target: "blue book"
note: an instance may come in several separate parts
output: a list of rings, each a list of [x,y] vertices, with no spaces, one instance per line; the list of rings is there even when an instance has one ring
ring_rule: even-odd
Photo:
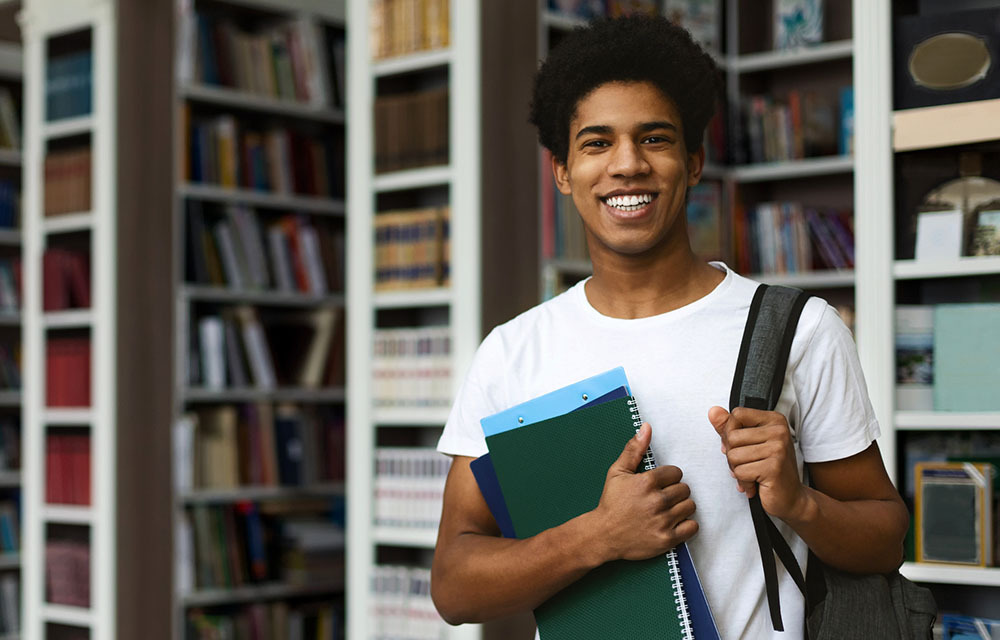
[[[533,424],[558,416],[631,396],[630,388],[623,368],[620,367],[544,395],[483,419],[481,424],[486,435],[490,436]],[[720,636],[688,548],[683,542],[667,555],[674,557],[679,568],[694,637],[700,640],[718,640]],[[470,466],[483,495],[505,538],[515,538],[514,526],[489,453],[471,462]],[[651,452],[647,455],[652,460]]]

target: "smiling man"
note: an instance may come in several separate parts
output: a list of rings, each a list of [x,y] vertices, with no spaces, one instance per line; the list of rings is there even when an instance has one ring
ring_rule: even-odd
[[[687,540],[723,638],[802,638],[805,603],[794,583],[779,566],[779,587],[786,632],[774,632],[768,614],[764,581],[746,497],[756,491],[804,567],[808,547],[829,565],[855,572],[886,572],[899,566],[908,514],[885,472],[875,441],[879,433],[850,333],[831,306],[814,297],[805,305],[792,346],[785,383],[776,411],[726,410],[744,325],[757,284],[732,272],[725,264],[698,261],[689,244],[685,212],[687,190],[699,182],[705,157],[701,142],[717,98],[719,72],[685,31],[661,18],[633,17],[599,21],[566,37],[537,73],[531,117],[543,145],[553,153],[552,170],[560,192],[571,195],[585,225],[594,276],[492,331],[478,350],[438,445],[440,451],[453,456],[432,572],[432,595],[441,614],[451,623],[483,621],[536,607],[592,569],[614,559],[650,559]],[[478,420],[516,404],[617,366],[624,366],[646,422],[608,471],[601,502],[594,510],[525,540],[502,539],[468,465],[487,450]],[[642,475],[632,473],[649,445],[661,467]],[[812,487],[801,481],[807,467]]]

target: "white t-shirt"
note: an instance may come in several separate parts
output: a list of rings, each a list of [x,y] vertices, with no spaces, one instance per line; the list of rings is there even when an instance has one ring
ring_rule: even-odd
[[[719,263],[712,264],[727,274],[710,294],[684,307],[660,315],[636,319],[618,319],[602,315],[588,302],[583,282],[494,329],[481,344],[462,385],[437,448],[441,453],[477,457],[488,452],[479,419],[540,395],[622,365],[643,418],[653,426],[651,446],[658,464],[679,466],[695,503],[699,532],[688,544],[723,639],[802,638],[803,598],[781,564],[777,562],[785,633],[774,632],[770,621],[759,554],[746,497],[738,491],[720,447],[720,438],[706,416],[713,405],[728,407],[733,376],[750,304],[757,285]],[[802,475],[802,462],[821,462],[845,458],[863,451],[880,435],[851,334],[833,308],[819,298],[811,298],[803,310],[792,345],[784,385],[777,410],[788,418]],[[775,521],[804,569],[807,546],[782,521]]]

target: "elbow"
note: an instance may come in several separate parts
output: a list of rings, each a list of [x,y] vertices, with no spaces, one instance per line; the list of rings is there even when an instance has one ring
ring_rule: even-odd
[[[463,599],[456,595],[456,589],[451,588],[446,571],[439,568],[436,562],[432,568],[431,583],[431,595],[432,601],[438,613],[447,624],[454,626],[478,621],[473,619],[470,612],[463,608]]]

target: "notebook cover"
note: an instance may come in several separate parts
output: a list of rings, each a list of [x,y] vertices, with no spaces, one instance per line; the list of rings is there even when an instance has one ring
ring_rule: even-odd
[[[634,436],[633,409],[628,398],[622,398],[488,436],[487,445],[518,537],[529,537],[595,508],[601,496],[608,467],[617,459],[628,440]],[[577,640],[655,636],[666,639],[684,639],[672,588],[671,570],[666,557],[659,556],[643,561],[615,561],[597,568],[538,607],[534,612],[543,640]]]

